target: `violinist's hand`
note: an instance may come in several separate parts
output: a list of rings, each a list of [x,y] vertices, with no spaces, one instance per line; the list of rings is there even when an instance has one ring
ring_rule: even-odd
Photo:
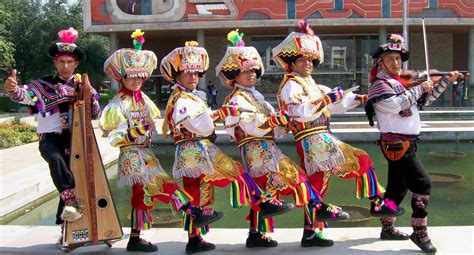
[[[453,71],[451,72],[450,72],[444,76],[446,80],[449,84],[454,84],[459,78],[462,74],[457,71]]]
[[[422,88],[424,92],[430,92],[432,91],[434,87],[433,86],[433,82],[432,80],[429,80],[422,82],[420,85]]]
[[[7,92],[11,94],[12,93],[18,88],[18,84],[17,79],[16,77],[17,73],[16,69],[13,69],[11,75],[6,79],[4,84],[4,88]]]
[[[356,100],[360,103],[358,104],[364,104],[366,103],[368,99],[368,95],[367,94],[363,94],[361,95],[356,95],[355,100]]]

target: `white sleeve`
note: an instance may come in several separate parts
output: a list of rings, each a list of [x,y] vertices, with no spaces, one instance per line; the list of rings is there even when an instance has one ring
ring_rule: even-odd
[[[265,135],[272,130],[270,128],[263,129],[259,128],[267,122],[267,118],[264,114],[258,113],[249,113],[245,112],[240,115],[239,121],[239,127],[246,133],[252,136],[261,137]],[[240,96],[236,96],[229,102],[232,102],[243,108],[250,109],[256,111],[258,110],[249,102]]]
[[[308,97],[304,95],[304,92],[301,86],[295,81],[289,80],[284,86],[281,91],[280,97],[287,106],[287,110],[290,116],[295,120],[299,122],[305,122],[312,121],[320,117],[322,113],[321,111],[317,111],[320,106],[313,104]]]
[[[190,99],[181,98],[176,101],[175,109],[172,115],[173,122],[176,123],[176,126],[182,125],[188,130],[201,136],[208,136],[212,134],[215,128],[214,123],[210,115],[211,111],[208,107]]]

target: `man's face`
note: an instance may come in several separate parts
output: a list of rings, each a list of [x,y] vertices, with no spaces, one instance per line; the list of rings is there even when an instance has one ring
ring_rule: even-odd
[[[53,60],[56,70],[60,76],[61,77],[66,80],[70,78],[74,73],[79,63],[75,58],[70,56],[64,55],[57,57]]]
[[[192,91],[197,87],[199,80],[199,74],[196,72],[180,72],[177,77],[176,79],[177,83],[178,83],[184,87]]]
[[[144,82],[144,79],[140,77],[136,77],[132,78],[127,78],[122,80],[124,86],[131,91],[136,91],[140,90]]]
[[[400,53],[396,52],[389,52],[384,55],[379,65],[382,69],[390,73],[390,74],[399,75],[402,68],[402,62]]]
[[[297,72],[299,74],[304,77],[309,76],[313,70],[313,64],[312,59],[305,57],[300,57],[294,62],[293,67],[293,71]]]
[[[244,72],[240,72],[235,78],[236,82],[241,85],[247,87],[253,87],[257,82],[257,77],[255,69],[252,69]]]

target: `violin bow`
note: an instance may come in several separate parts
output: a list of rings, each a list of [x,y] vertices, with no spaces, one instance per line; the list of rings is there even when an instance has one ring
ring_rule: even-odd
[[[427,81],[431,80],[430,79],[430,75],[429,70],[430,70],[429,63],[428,46],[427,39],[427,35],[426,30],[424,17],[422,17],[422,25],[423,33],[424,51],[425,55],[426,73]]]

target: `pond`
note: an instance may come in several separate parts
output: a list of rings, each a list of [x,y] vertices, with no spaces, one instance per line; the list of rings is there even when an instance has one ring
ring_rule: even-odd
[[[472,173],[474,169],[474,147],[471,142],[457,143],[432,143],[420,141],[418,148],[418,156],[435,180],[429,205],[429,226],[460,226],[473,225],[474,201],[474,186]],[[229,188],[220,189],[216,188],[216,202],[213,209],[225,212],[224,219],[215,223],[212,227],[225,228],[245,228],[249,226],[244,219],[248,212],[247,207],[236,210],[231,209],[229,202]],[[338,205],[351,205],[369,208],[369,200],[356,200],[355,195],[355,180],[344,180],[332,177],[331,187],[325,199],[326,202]],[[11,225],[54,225],[54,218],[58,198],[51,200],[9,223]],[[107,170],[112,191],[122,226],[128,227],[130,222],[127,218],[130,211],[129,201],[131,190],[127,187],[118,189],[115,181],[116,177],[116,165]],[[372,158],[380,181],[385,186],[386,180],[387,164],[380,151],[373,143],[353,143],[353,145],[367,151]],[[276,227],[295,228],[301,227],[303,223],[303,209],[295,209],[289,213],[276,218]],[[174,155],[174,145],[156,145],[154,150],[164,168],[168,171],[171,169]],[[153,216],[158,217],[157,222],[179,221],[179,216],[170,214],[167,205],[159,204],[160,212],[155,212]],[[398,218],[397,226],[409,226],[411,213],[410,202],[410,192],[401,205],[407,210],[406,214]],[[283,152],[295,160],[297,160],[295,145],[289,143],[279,144]],[[235,145],[226,144],[219,146],[223,151],[240,161],[239,155]],[[358,225],[337,223],[336,227],[347,226],[380,226],[377,218],[370,218]],[[439,156],[441,151],[452,152],[459,156],[451,158]],[[158,227],[178,227],[179,223],[174,224],[160,225]],[[458,182],[453,177],[461,176],[463,179]],[[285,201],[292,201],[288,196]],[[446,176],[447,182],[442,182]]]

